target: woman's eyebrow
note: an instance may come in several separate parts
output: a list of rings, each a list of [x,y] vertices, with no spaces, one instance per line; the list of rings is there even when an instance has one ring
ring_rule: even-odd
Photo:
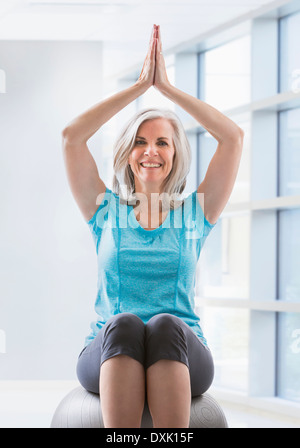
[[[161,140],[163,139],[170,140],[166,137],[160,137],[156,140]],[[135,137],[141,139],[146,140],[146,138],[139,136]]]

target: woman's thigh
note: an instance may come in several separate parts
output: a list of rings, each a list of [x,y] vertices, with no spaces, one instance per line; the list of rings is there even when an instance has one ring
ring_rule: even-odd
[[[89,391],[95,393],[99,394],[99,386],[100,372],[102,363],[108,359],[118,355],[126,355],[131,357],[144,364],[144,335],[145,325],[138,317],[130,313],[122,313],[110,318],[100,330],[94,340],[86,347],[83,350],[79,356],[77,364],[77,377],[82,386]]]
[[[77,364],[77,374],[79,381],[84,388],[94,393],[99,393],[99,383],[101,364],[106,360],[114,356],[125,354],[139,361],[147,368],[152,364],[160,359],[170,359],[182,362],[188,366],[190,374],[192,396],[200,395],[208,389],[213,381],[214,371],[213,359],[210,351],[200,340],[187,324],[177,317],[169,314],[162,314],[154,316],[146,325],[136,316],[130,313],[121,313],[111,318],[101,329],[95,338],[80,354]]]
[[[191,385],[191,392],[192,396],[197,396],[203,394],[209,388],[212,383],[214,375],[214,365],[212,356],[210,351],[202,342],[188,325],[181,319],[173,315],[165,313],[157,315],[148,321],[146,328],[146,357],[145,364],[146,368],[161,359],[166,359],[175,360],[186,364],[189,369]]]
[[[191,382],[191,386],[192,396],[197,396],[201,395],[208,390],[212,383],[214,378],[214,364],[212,355],[210,350],[202,342],[190,328],[184,323],[184,330],[186,333],[188,349],[188,355],[189,367]]]

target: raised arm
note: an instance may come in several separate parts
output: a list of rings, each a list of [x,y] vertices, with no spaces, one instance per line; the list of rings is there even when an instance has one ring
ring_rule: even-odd
[[[161,40],[160,29],[158,29],[158,45],[156,57],[155,87],[164,95],[172,101],[180,106],[198,121],[218,142],[217,149],[211,161],[204,179],[197,189],[197,193],[204,193],[204,213],[207,220],[212,224],[216,222],[227,203],[232,191],[236,178],[241,157],[242,152],[244,132],[238,125],[219,111],[210,105],[186,93],[171,85],[167,78],[164,60],[162,53],[162,44]]]
[[[76,118],[66,126],[62,133],[63,141],[63,150],[66,169],[71,190],[76,201],[85,219],[90,220],[95,213],[101,202],[105,192],[106,186],[100,178],[95,161],[87,146],[87,142],[106,122],[134,100],[147,91],[148,88],[153,85],[155,68],[156,32],[154,26],[153,28],[148,51],[139,79],[135,84],[124,90],[100,102]]]

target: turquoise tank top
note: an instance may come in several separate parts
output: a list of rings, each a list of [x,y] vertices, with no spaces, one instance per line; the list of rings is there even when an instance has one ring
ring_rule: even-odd
[[[195,284],[196,266],[204,243],[209,233],[216,224],[212,225],[206,220],[195,191],[185,198],[180,206],[175,209],[170,209],[167,217],[160,227],[150,231],[143,228],[136,219],[133,206],[119,200],[119,196],[106,187],[105,195],[99,207],[93,217],[87,222],[95,242],[98,264],[98,279],[95,306],[97,321],[91,323],[91,332],[85,340],[85,346],[91,342],[108,319],[117,314],[127,312],[137,315],[146,324],[149,319],[158,313],[170,313],[182,319],[195,333],[207,347],[207,343],[200,326],[200,320],[194,309]]]

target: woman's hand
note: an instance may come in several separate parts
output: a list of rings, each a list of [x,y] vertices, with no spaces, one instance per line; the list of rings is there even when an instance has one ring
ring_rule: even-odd
[[[161,38],[160,27],[159,24],[156,28],[157,43],[156,48],[155,70],[154,81],[154,85],[157,89],[163,93],[164,89],[170,85],[170,83],[168,79],[167,74],[165,63],[162,51],[162,43]]]
[[[155,64],[155,58],[157,42],[157,29],[155,24],[153,27],[150,41],[147,55],[145,59],[141,73],[137,82],[140,85],[144,87],[145,91],[154,84]]]
[[[170,85],[167,75],[164,58],[162,52],[162,45],[160,29],[160,25],[154,25],[152,31],[150,42],[147,55],[145,59],[141,73],[139,78],[137,82],[138,85],[142,86],[144,91],[148,90],[149,87],[154,86],[163,93],[164,89]]]

